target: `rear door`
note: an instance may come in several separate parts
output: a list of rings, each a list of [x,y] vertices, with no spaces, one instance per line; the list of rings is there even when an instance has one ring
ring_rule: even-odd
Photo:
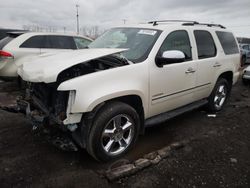
[[[215,44],[214,38],[216,33],[212,33],[206,30],[194,30],[193,33],[195,42],[195,46],[194,47],[196,52],[195,59],[197,59],[197,78],[196,85],[197,89],[196,90],[195,99],[198,100],[206,97],[210,94],[211,90],[213,87],[216,77],[217,73],[221,67],[222,63],[218,57],[219,56],[217,52],[218,47]]]

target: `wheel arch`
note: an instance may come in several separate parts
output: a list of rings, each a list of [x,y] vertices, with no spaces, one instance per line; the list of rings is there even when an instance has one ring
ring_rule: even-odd
[[[87,114],[92,114],[91,116],[93,119],[95,115],[108,103],[116,101],[122,102],[131,106],[131,107],[135,109],[138,114],[140,118],[140,127],[139,129],[141,134],[145,133],[144,132],[144,128],[145,114],[145,108],[143,107],[143,103],[142,98],[138,95],[136,95],[132,94],[134,95],[129,95],[121,96],[104,101],[101,103],[95,106],[93,110]]]
[[[230,91],[231,90],[233,82],[233,72],[231,71],[227,71],[222,73],[221,73],[218,78],[217,81],[221,78],[223,78],[227,80],[230,87]]]

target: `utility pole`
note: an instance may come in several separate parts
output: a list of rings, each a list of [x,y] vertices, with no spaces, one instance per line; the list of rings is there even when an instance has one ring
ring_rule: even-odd
[[[125,25],[127,20],[126,19],[122,19],[122,20]]]
[[[77,13],[76,11],[77,15],[76,13],[77,21],[77,34],[79,34],[79,17],[78,8],[80,7],[77,3],[76,5],[76,9]]]

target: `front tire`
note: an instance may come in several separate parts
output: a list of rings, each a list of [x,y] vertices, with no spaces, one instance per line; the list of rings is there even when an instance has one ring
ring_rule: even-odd
[[[227,80],[223,78],[219,78],[219,80],[217,81],[215,86],[211,94],[208,99],[208,103],[207,107],[208,111],[212,112],[216,112],[221,111],[225,104],[227,100],[230,93],[230,86]]]
[[[110,102],[101,109],[97,114],[94,119],[90,132],[87,145],[87,151],[96,159],[100,161],[109,161],[120,157],[129,151],[134,144],[137,139],[139,131],[139,127],[140,123],[139,116],[134,108],[133,108],[127,104],[120,102]]]

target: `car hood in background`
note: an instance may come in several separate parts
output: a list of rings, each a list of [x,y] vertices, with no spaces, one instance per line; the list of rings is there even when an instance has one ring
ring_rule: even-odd
[[[91,60],[118,53],[128,50],[126,49],[117,49],[103,48],[98,49],[87,49],[77,50],[69,52],[61,52],[57,54],[46,54],[39,56],[30,58],[27,62],[23,62],[21,66],[20,65],[18,69],[18,73],[23,80],[31,82],[42,82],[49,83],[56,82],[58,74],[64,70],[78,64],[90,61]]]

